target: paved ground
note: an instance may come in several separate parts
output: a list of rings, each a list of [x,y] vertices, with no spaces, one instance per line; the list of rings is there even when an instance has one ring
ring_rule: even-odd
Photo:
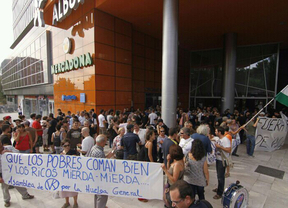
[[[231,171],[231,176],[226,181],[226,187],[231,183],[240,180],[241,184],[248,190],[250,195],[249,202],[249,207],[254,208],[263,208],[261,207],[269,208],[273,207],[282,208],[287,207],[288,197],[288,145],[286,145],[280,150],[275,151],[271,153],[267,152],[255,152],[255,157],[248,157],[245,153],[245,146],[241,144],[238,150],[240,157],[232,157],[235,163],[234,167]],[[64,199],[52,199],[52,193],[44,191],[30,190],[28,192],[36,196],[34,200],[23,201],[15,189],[10,190],[11,196],[11,207],[24,208],[52,208],[56,207],[60,208],[64,203]],[[109,197],[107,206],[110,208],[122,208],[127,207],[131,208],[148,207],[163,207],[163,202],[159,200],[152,200],[147,203],[142,203],[135,199],[130,199],[118,197]],[[212,203],[213,207],[218,208],[222,207],[221,204],[221,200],[215,200],[212,198],[215,193],[211,190],[217,186],[217,180],[216,176],[215,165],[209,166],[210,176],[210,182],[209,186],[205,188],[205,193],[206,199]],[[285,171],[285,174],[283,180],[271,177],[254,172],[258,165],[261,165],[270,167]],[[79,206],[88,208],[93,207],[93,195],[85,194],[79,194]],[[1,193],[0,195],[0,207],[2,207],[3,198]]]

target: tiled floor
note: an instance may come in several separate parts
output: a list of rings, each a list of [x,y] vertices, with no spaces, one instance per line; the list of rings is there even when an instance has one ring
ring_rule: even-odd
[[[288,146],[284,146],[282,149],[270,153],[268,152],[255,152],[255,157],[248,157],[245,153],[245,146],[241,144],[238,150],[239,157],[233,157],[234,167],[231,171],[231,176],[226,179],[226,187],[231,183],[239,180],[244,187],[249,191],[249,207],[254,208],[263,208],[261,207],[269,208],[273,207],[278,208],[287,207],[288,199]],[[28,192],[36,196],[34,200],[23,201],[15,189],[10,190],[11,196],[11,207],[24,208],[56,208],[60,208],[64,203],[64,199],[52,199],[52,193],[44,191],[30,190]],[[163,202],[159,200],[151,200],[146,203],[142,203],[135,199],[130,199],[118,197],[109,197],[107,206],[110,208],[124,208],[157,207],[163,207]],[[213,198],[214,192],[211,190],[217,186],[217,182],[215,166],[214,164],[209,167],[210,175],[210,182],[209,186],[205,188],[205,198],[212,203],[214,208],[221,208],[221,200],[214,200]],[[283,179],[278,179],[257,173],[254,172],[258,165],[266,166],[286,171]],[[78,199],[80,208],[88,208],[93,207],[93,195],[85,194],[80,194]],[[0,207],[4,207],[1,202],[3,202],[2,193],[0,195]]]

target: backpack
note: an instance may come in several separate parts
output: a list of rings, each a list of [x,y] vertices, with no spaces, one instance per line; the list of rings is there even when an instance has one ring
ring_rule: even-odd
[[[54,146],[59,147],[61,146],[61,133],[57,136],[54,132],[54,138],[53,142]]]

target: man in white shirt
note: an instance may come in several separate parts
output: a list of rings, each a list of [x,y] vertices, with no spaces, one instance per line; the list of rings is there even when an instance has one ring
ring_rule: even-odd
[[[81,145],[82,149],[79,149],[78,152],[80,152],[83,156],[88,155],[89,155],[90,152],[92,147],[95,145],[95,141],[93,137],[91,137],[89,133],[89,129],[88,127],[84,127],[83,129],[82,127],[81,134],[83,135],[84,139],[83,138],[82,143]]]
[[[225,174],[226,166],[224,161],[222,161],[223,159],[221,155],[221,151],[225,157],[228,158],[231,151],[231,145],[230,140],[226,137],[224,136],[225,132],[224,128],[222,127],[217,127],[215,131],[216,136],[220,137],[219,138],[215,144],[216,148],[216,167],[218,182],[218,188],[217,188],[212,191],[216,192],[216,195],[212,198],[217,199],[223,198],[222,197],[222,195],[224,191],[225,181]]]
[[[190,137],[190,129],[185,127],[180,130],[180,135],[181,139],[179,145],[182,149],[185,156],[191,151],[193,138]]]
[[[100,113],[98,117],[99,125],[99,134],[104,134],[106,133],[106,129],[105,125],[107,122],[103,114],[104,112],[103,108],[102,110],[101,108]]]
[[[26,119],[30,122],[30,126],[31,128],[34,121],[35,121],[36,115],[37,114],[33,113],[30,115],[30,119]]]
[[[141,143],[141,145],[139,145],[140,149],[143,147],[144,147],[145,143],[145,139],[146,129],[143,129],[139,128],[140,122],[133,122],[132,124],[134,125],[134,129],[133,133],[137,134],[140,139]]]
[[[108,116],[107,114],[108,129],[110,125],[111,123],[112,118],[113,120],[113,115],[114,113],[113,109],[110,109],[109,114]]]
[[[85,119],[86,121],[85,116],[85,115],[84,111],[81,111],[81,113],[79,117],[78,118],[78,119],[81,124],[82,127],[84,124]]]
[[[154,109],[151,110],[153,111],[149,114],[148,119],[149,117],[149,124],[151,125],[155,125],[155,124],[154,120],[158,118],[157,114],[156,114]]]

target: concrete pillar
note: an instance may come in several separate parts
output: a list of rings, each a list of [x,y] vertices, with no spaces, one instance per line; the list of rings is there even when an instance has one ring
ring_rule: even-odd
[[[178,0],[163,0],[163,41],[162,64],[162,112],[161,112],[164,123],[170,128],[176,126],[176,118],[177,96],[177,81],[178,59],[178,24],[179,4]]]
[[[236,63],[237,40],[237,34],[233,33],[228,33],[224,35],[224,56],[223,71],[223,75],[222,96],[222,110],[220,111],[224,112],[226,109],[230,109],[231,114],[234,110],[234,103],[235,83]]]

